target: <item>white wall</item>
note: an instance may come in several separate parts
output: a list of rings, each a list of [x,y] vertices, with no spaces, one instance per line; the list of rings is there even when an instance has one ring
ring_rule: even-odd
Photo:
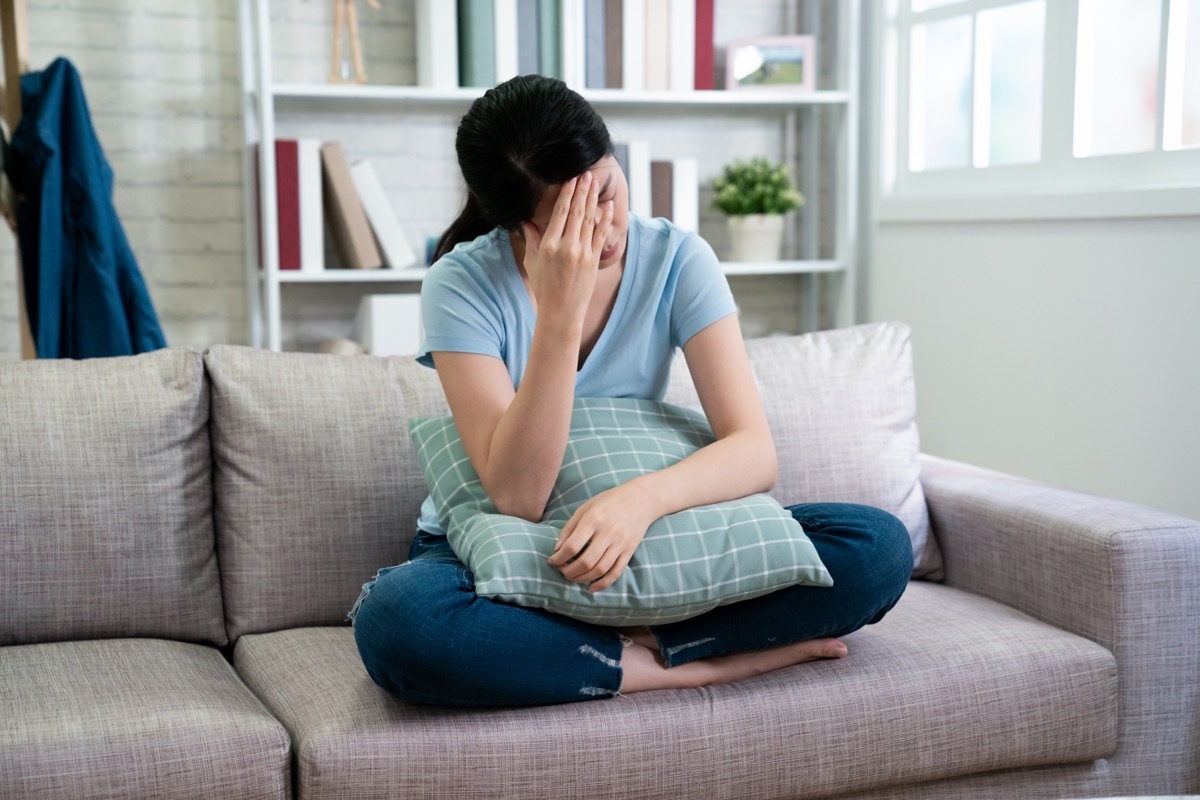
[[[233,1],[185,3],[159,0],[28,0],[31,67],[38,70],[60,55],[69,58],[81,72],[95,128],[116,176],[115,202],[171,344],[203,346],[215,342],[240,342],[246,339],[243,258],[241,119],[236,18]],[[0,359],[19,356],[15,280],[15,240],[5,225],[0,237]]]
[[[1138,502],[1200,519],[1200,221],[1193,217],[901,223],[871,219],[866,226],[865,313],[870,320],[899,319],[913,327],[919,426],[925,451],[1087,492]],[[873,108],[867,118],[865,153],[879,146],[878,114]],[[877,51],[865,58],[871,79],[878,77]],[[872,209],[879,198],[878,180],[867,180]]]
[[[82,73],[95,127],[116,176],[115,202],[171,346],[249,342],[245,293],[239,33],[235,0],[28,0],[32,69],[41,69],[57,56],[69,57]],[[440,233],[461,202],[452,145],[456,119],[442,111],[374,108],[316,117],[304,111],[281,116],[279,135],[314,135],[342,140],[352,156],[376,159],[383,183],[415,241]],[[274,0],[277,80],[323,82],[329,66],[329,0]],[[725,159],[728,141],[744,147],[778,148],[779,128],[727,114],[719,122],[724,139],[692,136],[695,121],[632,119],[613,124],[615,135],[669,141],[678,155],[701,157],[701,178],[712,178]],[[379,12],[359,3],[367,71],[371,81],[411,83],[415,74],[412,0],[387,0]],[[360,288],[288,286],[284,297],[296,320],[284,327],[286,347],[312,347],[325,337],[348,336]],[[734,279],[734,290],[756,331],[794,330],[801,297],[795,277]],[[787,25],[789,0],[743,0],[718,3],[718,45],[733,37],[780,32]],[[0,232],[0,359],[19,356],[13,237]],[[722,218],[705,208],[701,231],[720,251],[726,242]]]

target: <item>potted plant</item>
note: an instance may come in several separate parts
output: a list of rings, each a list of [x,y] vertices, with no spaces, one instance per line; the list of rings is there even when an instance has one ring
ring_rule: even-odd
[[[779,260],[782,242],[784,214],[802,205],[806,201],[783,164],[774,164],[763,158],[755,158],[748,161],[735,161],[725,166],[722,175],[715,179],[713,206],[727,215],[734,261],[755,262]]]

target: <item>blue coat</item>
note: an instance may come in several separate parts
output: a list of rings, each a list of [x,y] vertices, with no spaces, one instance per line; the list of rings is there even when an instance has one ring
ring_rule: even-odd
[[[78,72],[70,62],[60,57],[42,72],[21,76],[22,118],[14,133],[5,167],[19,199],[17,206],[18,238],[23,267],[26,306],[37,353],[40,358],[80,358],[134,354],[167,346],[144,282],[112,202],[113,174],[94,131]]]

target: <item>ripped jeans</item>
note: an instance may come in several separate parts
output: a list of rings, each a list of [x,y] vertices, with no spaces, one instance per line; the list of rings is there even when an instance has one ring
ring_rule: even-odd
[[[445,538],[418,531],[406,563],[381,569],[350,612],[359,651],[369,676],[380,686],[406,702],[447,706],[514,706],[548,704],[615,696],[621,684],[622,639],[615,630],[547,612],[483,598],[475,593],[472,575],[453,552]],[[901,597],[913,567],[911,542],[903,524],[891,514],[872,507],[840,503],[818,503],[789,506],[835,580],[832,587],[794,586],[760,597],[723,606],[685,621],[651,627],[668,667],[700,658],[770,648],[810,639],[842,636],[881,619]]]

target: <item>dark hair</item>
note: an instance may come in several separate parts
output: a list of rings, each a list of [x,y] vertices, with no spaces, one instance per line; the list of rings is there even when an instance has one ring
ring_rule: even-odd
[[[613,152],[612,140],[604,121],[589,103],[560,80],[538,75],[518,76],[496,86],[474,101],[458,126],[456,141],[457,158],[468,190],[463,210],[438,241],[434,254],[435,261],[461,242],[469,241],[497,227],[513,230],[531,217],[548,186],[562,183],[590,169],[596,162]]]

